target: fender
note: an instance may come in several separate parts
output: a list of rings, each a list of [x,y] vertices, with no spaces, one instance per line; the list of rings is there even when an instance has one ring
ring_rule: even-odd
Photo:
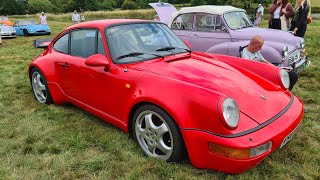
[[[208,53],[220,54],[238,57],[240,56],[239,51],[240,46],[242,47],[248,45],[249,43],[249,41],[245,40],[247,41],[229,42],[228,42],[216,45],[207,50]],[[266,42],[263,47],[261,51],[261,53],[265,59],[274,64],[277,65],[282,63],[282,57],[280,53],[272,46],[274,43],[270,44],[269,42]]]
[[[39,69],[46,79],[48,84],[48,87],[50,91],[53,101],[56,104],[63,104],[67,102],[64,94],[58,84],[59,81],[58,80],[56,74],[55,67],[53,61],[42,59],[41,55],[33,59],[33,61],[29,66],[28,71],[29,77],[29,79],[31,75],[30,73],[32,69],[32,68],[37,67],[35,68]]]
[[[136,105],[147,103],[153,104],[161,108],[169,114],[173,118],[180,129],[189,128],[196,128],[211,132],[218,132],[222,134],[231,134],[236,132],[240,132],[247,129],[250,125],[251,129],[254,124],[249,120],[240,121],[242,123],[236,130],[227,130],[219,119],[218,105],[218,101],[228,96],[216,91],[185,82],[153,74],[148,74],[143,77],[143,82],[139,83],[135,90],[134,94],[132,96],[133,98],[128,102],[124,112],[125,116],[125,124],[128,124],[128,128],[126,132],[131,130],[130,128],[131,119],[136,108]],[[159,82],[157,86],[153,85],[155,81]]]

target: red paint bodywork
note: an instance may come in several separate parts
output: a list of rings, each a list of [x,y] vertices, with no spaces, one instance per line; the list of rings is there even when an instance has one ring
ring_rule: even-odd
[[[212,169],[230,173],[240,173],[254,166],[279,147],[284,138],[298,126],[303,116],[303,105],[302,101],[280,86],[278,77],[280,69],[274,66],[227,56],[196,52],[173,55],[142,62],[138,62],[130,64],[115,64],[111,61],[108,50],[104,30],[106,26],[122,23],[141,22],[141,20],[106,20],[89,22],[73,25],[57,36],[52,42],[69,30],[81,28],[96,28],[101,32],[107,56],[106,60],[109,67],[107,72],[101,67],[90,67],[85,64],[86,59],[63,54],[54,50],[51,43],[43,54],[33,59],[29,67],[29,72],[34,67],[40,69],[47,80],[54,103],[59,104],[70,102],[112,124],[122,129],[126,132],[130,131],[130,125],[133,111],[141,104],[150,103],[158,106],[167,112],[175,121],[181,130],[191,162],[195,167]],[[271,151],[254,158],[243,160],[230,159],[211,153],[208,149],[208,143],[210,142],[234,148],[249,148],[258,146],[272,140],[272,147]],[[233,98],[238,104],[240,111],[240,121],[238,127],[232,130],[225,127],[220,119],[218,110],[219,100],[228,97]],[[69,68],[62,68],[59,63],[69,63]],[[274,121],[264,126],[272,117]],[[267,96],[267,100],[262,99],[260,95]]]

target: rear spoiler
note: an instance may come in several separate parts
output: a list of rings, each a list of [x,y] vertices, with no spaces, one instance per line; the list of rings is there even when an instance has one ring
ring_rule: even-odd
[[[34,47],[39,48],[47,48],[53,39],[52,38],[50,39],[38,39],[34,40],[34,44],[33,42]]]

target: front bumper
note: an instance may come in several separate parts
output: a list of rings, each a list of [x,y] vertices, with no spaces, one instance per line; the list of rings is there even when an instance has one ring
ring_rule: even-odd
[[[289,109],[282,115],[273,122],[262,128],[249,134],[234,138],[219,137],[208,132],[197,130],[182,129],[181,131],[185,142],[190,160],[193,165],[198,168],[211,169],[232,174],[239,174],[255,166],[265,158],[272,152],[279,148],[284,140],[300,123],[303,117],[303,104],[298,98],[294,97],[294,101]],[[272,147],[268,152],[252,158],[239,160],[240,159],[233,159],[214,154],[209,150],[208,145],[210,143],[218,144],[224,146],[239,149],[247,149],[257,147],[270,141],[272,142]]]
[[[310,66],[311,62],[308,58],[308,57],[306,54],[299,62],[294,64],[294,68],[293,70],[297,73],[299,74],[302,70]]]
[[[13,38],[17,36],[16,33],[2,33],[0,34],[1,38]]]

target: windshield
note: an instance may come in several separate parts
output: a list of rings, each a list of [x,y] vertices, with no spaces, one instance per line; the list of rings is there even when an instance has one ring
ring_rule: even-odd
[[[34,25],[35,25],[39,24],[37,22],[33,20],[28,20],[30,21],[21,21],[18,23],[20,27],[21,26]]]
[[[160,23],[135,23],[133,24],[126,24],[113,26],[106,29],[106,36],[111,57],[114,63],[122,64],[126,63],[130,63],[138,61],[143,61],[166,56],[168,55],[181,53],[190,51],[186,45],[165,25]]]
[[[245,12],[240,12],[234,11],[236,12],[231,12],[224,14],[224,18],[227,24],[230,28],[231,29],[236,30],[234,29],[239,29],[247,27],[251,27],[253,26],[249,18]]]

